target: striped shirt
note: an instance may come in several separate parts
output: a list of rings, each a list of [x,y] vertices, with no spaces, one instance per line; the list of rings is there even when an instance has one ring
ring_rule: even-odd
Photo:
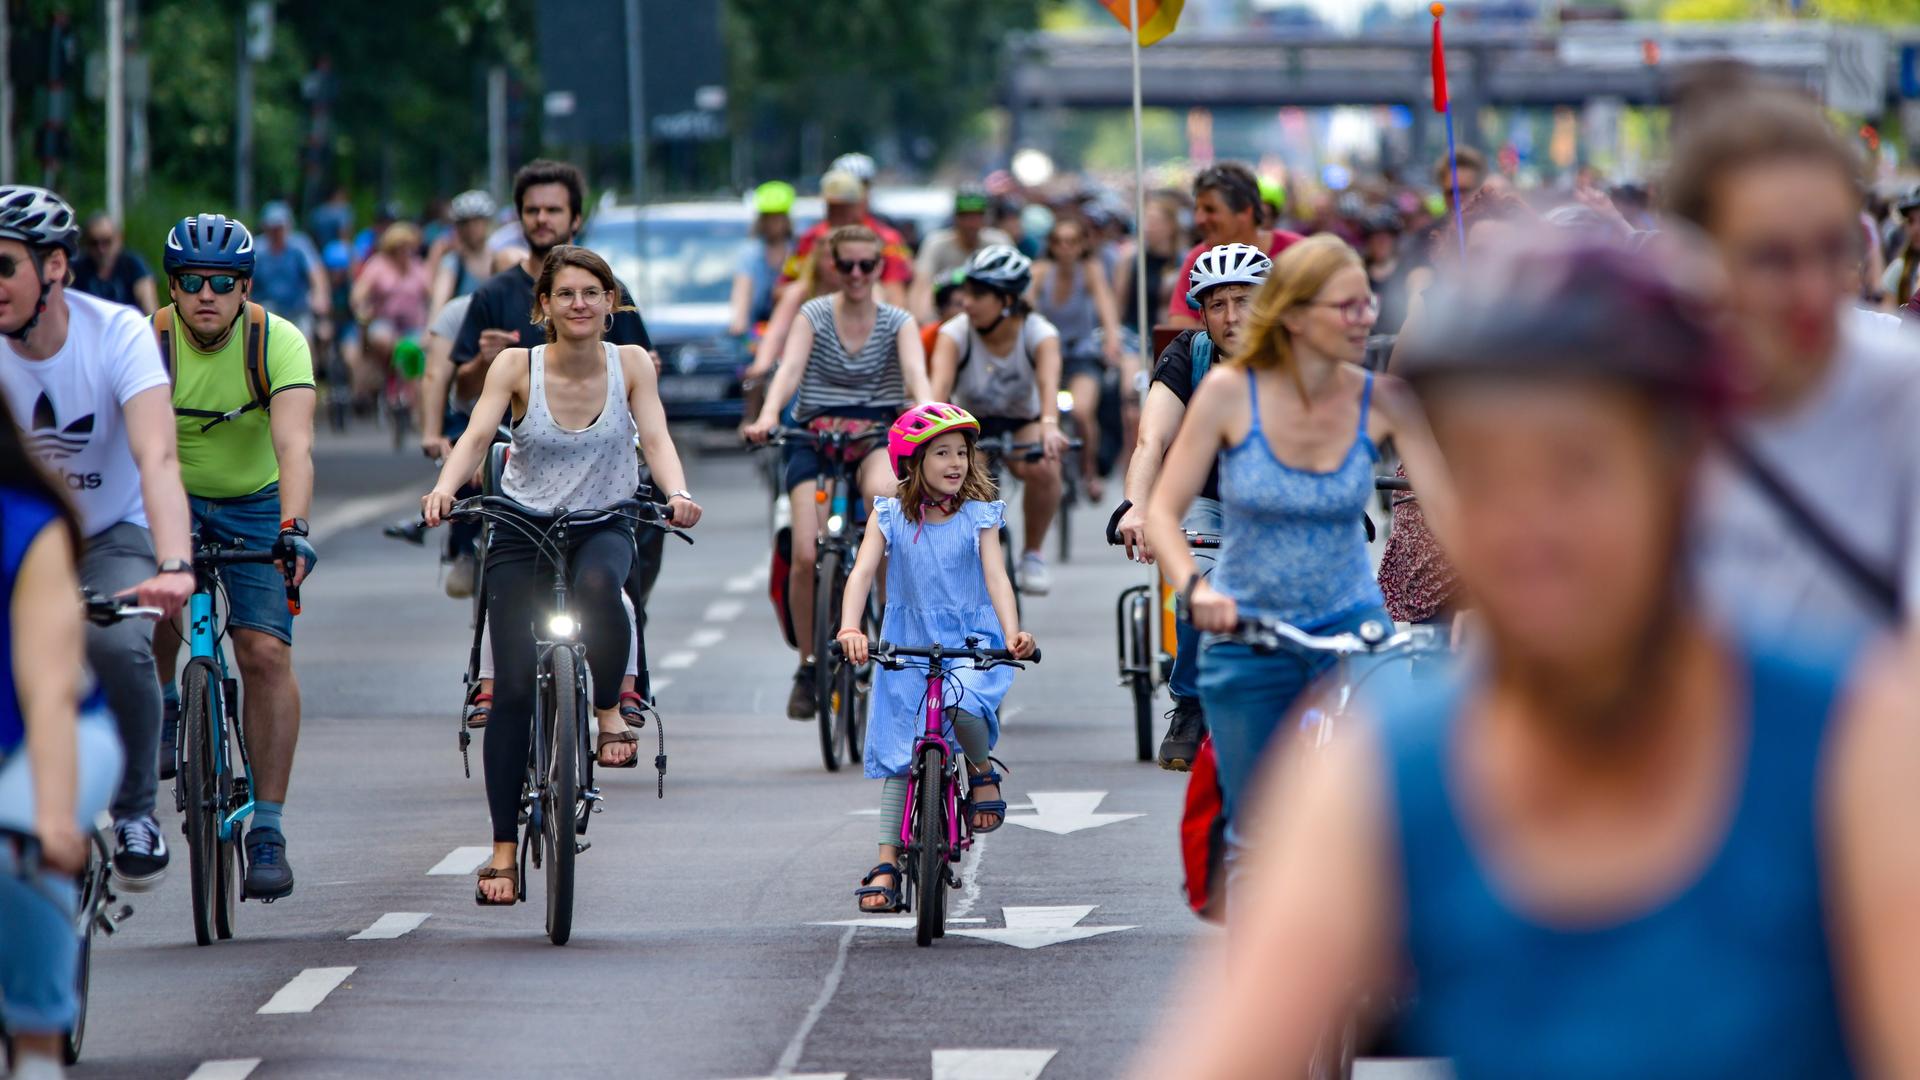
[[[795,415],[801,421],[851,408],[882,407],[903,407],[908,401],[900,366],[896,339],[902,327],[912,324],[911,316],[901,308],[880,302],[873,328],[857,356],[849,355],[838,332],[834,312],[835,294],[808,301],[800,311],[813,330],[813,345],[798,393]]]

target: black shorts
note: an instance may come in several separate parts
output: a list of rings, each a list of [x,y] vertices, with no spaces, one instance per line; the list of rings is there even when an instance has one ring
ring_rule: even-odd
[[[976,417],[981,425],[981,437],[985,439],[995,439],[1003,435],[1010,437],[1017,436],[1021,429],[1039,421],[1038,417],[1022,419],[999,417]]]

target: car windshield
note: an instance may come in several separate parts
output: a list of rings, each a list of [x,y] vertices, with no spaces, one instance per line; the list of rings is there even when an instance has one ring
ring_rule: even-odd
[[[744,220],[635,218],[593,226],[584,238],[585,245],[607,259],[616,276],[630,288],[642,310],[668,305],[725,304],[730,300],[731,284],[743,242],[748,239],[748,227]]]

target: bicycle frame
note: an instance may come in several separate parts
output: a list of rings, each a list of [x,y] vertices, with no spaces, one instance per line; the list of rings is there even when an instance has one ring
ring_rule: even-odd
[[[236,828],[252,814],[256,800],[246,736],[238,711],[238,686],[230,672],[219,640],[224,636],[217,617],[216,598],[220,583],[220,567],[231,563],[271,561],[272,553],[224,547],[216,544],[202,544],[195,558],[196,588],[188,603],[188,626],[189,664],[202,660],[212,666],[215,677],[209,684],[215,699],[208,718],[229,727],[238,750],[239,770],[246,798],[220,816],[217,825],[218,839],[224,843],[233,841]],[[228,740],[213,732],[207,741],[214,757],[216,775],[235,775],[229,760]],[[184,779],[176,779],[177,791],[183,791]]]
[[[912,753],[915,766],[909,771],[905,805],[909,809],[902,817],[900,844],[903,851],[913,848],[912,811],[920,785],[930,780],[920,775],[919,763],[923,751],[930,746],[939,750],[947,819],[947,862],[956,861],[972,844],[972,827],[958,812],[960,800],[958,770],[953,767],[954,754],[952,745],[945,737],[944,669],[943,660],[936,649],[929,661],[924,731],[915,742]]]

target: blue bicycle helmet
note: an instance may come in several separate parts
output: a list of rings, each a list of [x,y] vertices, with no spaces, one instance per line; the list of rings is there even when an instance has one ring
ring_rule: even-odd
[[[247,228],[237,220],[216,214],[201,214],[183,218],[168,234],[163,257],[163,270],[170,275],[184,269],[225,270],[240,276],[252,276],[255,264],[253,237]]]

